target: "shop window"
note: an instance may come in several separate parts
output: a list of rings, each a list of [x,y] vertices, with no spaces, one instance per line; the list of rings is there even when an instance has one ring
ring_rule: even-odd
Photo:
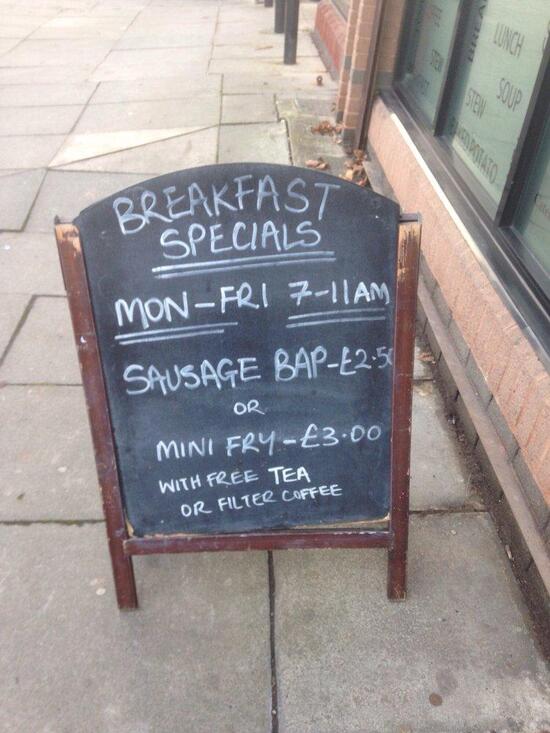
[[[437,104],[444,78],[459,4],[458,0],[437,3],[426,0],[417,0],[411,12],[402,80],[404,85],[410,92],[430,123],[434,121]]]
[[[347,19],[349,12],[349,8],[350,0],[333,0],[333,4],[338,8],[343,17]]]
[[[425,153],[433,158],[434,170],[443,175],[448,189],[464,209],[472,227],[480,235],[476,240],[520,315],[550,356],[550,33],[550,1],[542,0],[415,0],[406,4],[394,87]]]
[[[446,117],[445,134],[453,150],[488,195],[487,208],[494,214],[501,197],[541,63],[547,34],[547,22],[550,18],[550,6],[548,0],[530,0],[522,5],[519,13],[517,0],[476,0],[468,19],[468,26],[459,56],[454,87]]]
[[[550,297],[550,138],[550,119],[547,119],[542,144],[537,153],[535,161],[521,196],[514,225],[515,231],[523,247],[519,248],[520,254],[536,278],[548,297]]]

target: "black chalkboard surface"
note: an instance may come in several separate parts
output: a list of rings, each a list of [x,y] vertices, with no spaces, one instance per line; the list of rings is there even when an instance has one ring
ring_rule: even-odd
[[[203,167],[169,174],[127,189],[84,210],[77,219],[108,401],[124,507],[131,533],[137,537],[183,533],[230,533],[387,518],[390,505],[390,445],[397,246],[399,215],[397,204],[368,190],[318,172],[278,165],[238,164]]]

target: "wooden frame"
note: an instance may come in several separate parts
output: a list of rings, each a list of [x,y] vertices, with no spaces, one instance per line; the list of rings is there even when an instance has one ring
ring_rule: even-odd
[[[417,286],[420,243],[420,221],[418,215],[401,216],[399,229],[396,288],[396,314],[394,338],[394,371],[392,393],[391,474],[391,505],[388,530],[357,528],[322,528],[209,535],[171,535],[139,538],[130,536],[125,519],[114,446],[113,434],[79,232],[75,224],[63,224],[56,220],[55,233],[72,320],[90,422],[99,482],[101,488],[108,540],[119,609],[135,609],[138,604],[132,561],[132,555],[208,551],[326,548],[387,548],[389,553],[387,594],[391,600],[403,600],[406,596],[406,575],[408,539],[411,409]]]

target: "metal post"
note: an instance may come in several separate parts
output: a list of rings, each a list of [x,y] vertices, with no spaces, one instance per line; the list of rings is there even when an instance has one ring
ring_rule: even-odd
[[[285,36],[284,51],[284,64],[291,65],[296,64],[297,48],[297,42],[299,15],[299,0],[286,0]]]
[[[285,10],[286,0],[275,0],[274,27],[274,33],[284,33],[285,29]]]

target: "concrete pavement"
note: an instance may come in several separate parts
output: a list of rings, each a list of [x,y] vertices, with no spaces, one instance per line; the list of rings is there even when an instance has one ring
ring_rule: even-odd
[[[316,4],[303,2],[297,67],[282,66],[282,39],[272,33],[272,12],[248,0],[0,0],[0,515],[0,732],[5,733],[270,733],[506,733],[550,730],[550,677],[539,654],[505,552],[474,490],[483,477],[462,450],[433,379],[429,354],[418,346],[414,395],[410,599],[404,604],[389,604],[385,597],[385,559],[383,551],[318,551],[266,553],[241,553],[139,558],[136,562],[141,611],[121,615],[116,609],[84,401],[52,229],[54,214],[71,217],[91,202],[139,180],[173,170],[207,163],[253,160],[287,163],[322,154],[337,174],[341,154],[335,144],[308,134],[308,115],[329,115],[334,87],[309,37]]]

